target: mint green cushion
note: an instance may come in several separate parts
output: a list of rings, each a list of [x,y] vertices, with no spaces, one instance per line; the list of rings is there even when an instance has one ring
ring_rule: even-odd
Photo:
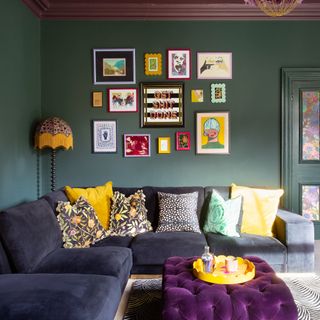
[[[219,233],[223,235],[236,237],[240,236],[237,230],[238,225],[241,218],[242,200],[241,196],[225,201],[222,197],[217,191],[213,190],[211,196],[209,204],[208,209],[206,220],[203,228],[204,232],[209,233],[207,232]]]

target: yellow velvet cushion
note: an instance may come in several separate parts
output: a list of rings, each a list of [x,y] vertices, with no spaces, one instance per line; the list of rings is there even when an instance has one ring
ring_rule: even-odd
[[[110,213],[111,199],[113,195],[112,182],[110,181],[102,186],[98,186],[94,188],[85,188],[87,189],[79,188],[71,188],[70,186],[66,186],[65,189],[66,194],[71,204],[74,204],[80,196],[84,197],[92,206],[94,209],[102,226],[106,229],[110,228],[109,227]]]
[[[252,188],[240,186],[236,186],[235,184],[232,184],[231,189],[231,198],[234,198],[240,195],[243,197],[243,216],[241,228],[242,233],[254,234],[264,236],[272,236],[272,228],[276,215],[279,203],[280,197],[284,194],[282,189],[273,190]]]

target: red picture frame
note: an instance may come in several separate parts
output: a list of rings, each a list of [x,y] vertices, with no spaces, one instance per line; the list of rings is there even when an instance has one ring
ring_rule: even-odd
[[[167,52],[167,78],[170,79],[179,80],[183,80],[181,79],[187,80],[191,79],[191,50],[189,49],[168,49]]]
[[[179,151],[185,151],[190,150],[191,144],[191,137],[190,132],[185,132],[180,131],[176,132],[176,150]]]
[[[138,93],[137,88],[109,88],[108,90],[107,88],[108,104],[108,112],[125,112],[123,113],[132,112],[138,112]]]

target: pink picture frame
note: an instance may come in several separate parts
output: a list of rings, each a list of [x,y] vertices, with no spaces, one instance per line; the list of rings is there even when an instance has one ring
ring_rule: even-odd
[[[107,88],[108,104],[108,112],[138,112],[138,93],[136,88],[109,88],[108,90]]]
[[[191,79],[191,53],[190,49],[168,49],[167,52],[167,78],[170,79],[175,79],[173,80],[182,79],[187,80]]]
[[[190,132],[185,132],[180,131],[176,132],[176,150],[179,151],[185,151],[190,150],[191,144],[191,137]]]
[[[151,155],[151,135],[149,134],[124,134],[124,157],[150,157]]]

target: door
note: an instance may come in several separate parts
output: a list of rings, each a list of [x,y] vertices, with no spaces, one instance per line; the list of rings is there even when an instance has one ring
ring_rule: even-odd
[[[320,68],[286,68],[282,70],[282,177],[282,186],[285,191],[283,202],[283,207],[289,210],[300,214],[308,219],[314,221],[315,229],[315,238],[320,240],[320,219],[319,204],[320,200],[319,196],[320,186],[320,140],[319,142],[320,114],[319,108],[320,102]]]

